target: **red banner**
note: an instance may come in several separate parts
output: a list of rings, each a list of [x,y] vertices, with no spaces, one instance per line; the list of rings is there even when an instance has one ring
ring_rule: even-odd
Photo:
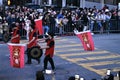
[[[36,27],[37,31],[38,29],[39,35],[43,35],[44,31],[43,33],[42,21],[41,19],[36,19],[35,21]]]
[[[18,44],[8,43],[10,54],[10,63],[12,67],[21,68],[25,67],[24,66],[24,46],[26,46],[22,44]]]
[[[90,31],[85,31],[83,32],[77,32],[76,34],[81,41],[84,48],[84,50],[93,51],[94,49],[94,44],[91,33]]]

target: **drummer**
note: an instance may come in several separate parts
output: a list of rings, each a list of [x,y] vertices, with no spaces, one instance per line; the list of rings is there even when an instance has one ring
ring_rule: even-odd
[[[50,62],[52,69],[53,71],[55,69],[54,60],[53,62],[54,51],[54,47],[55,43],[54,38],[54,33],[50,32],[48,32],[47,37],[45,41],[46,41],[47,45],[42,47],[41,45],[41,49],[46,49],[45,52],[44,65],[44,70],[48,69],[47,68],[48,62]],[[42,43],[42,40],[41,41]]]
[[[37,46],[37,41],[38,37],[35,29],[35,22],[31,22],[29,36],[29,40],[27,44],[27,56],[28,60],[27,60],[26,64],[31,64],[31,59],[32,59],[30,55],[30,51],[29,53],[30,48],[35,47],[33,46]],[[40,60],[39,59],[35,59],[39,62],[37,63],[40,63]]]
[[[16,22],[12,24],[12,28],[13,26],[12,30],[12,34],[11,43],[20,43],[20,35],[19,28],[19,24],[20,23]]]

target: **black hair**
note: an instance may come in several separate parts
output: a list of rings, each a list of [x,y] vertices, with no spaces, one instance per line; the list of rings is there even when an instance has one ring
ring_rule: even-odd
[[[36,74],[36,80],[45,80],[44,73],[41,71],[37,71]]]
[[[31,25],[30,25],[32,29],[35,29],[35,21],[33,20],[31,20]]]
[[[53,39],[55,35],[53,32],[48,32],[49,36],[50,35]]]
[[[32,29],[35,29],[35,25],[33,24],[30,25]]]
[[[75,80],[75,78],[76,77],[72,76],[71,77],[70,76],[68,80]]]

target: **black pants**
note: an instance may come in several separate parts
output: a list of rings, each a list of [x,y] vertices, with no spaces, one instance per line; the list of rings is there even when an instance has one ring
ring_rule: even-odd
[[[29,53],[30,53],[30,48],[27,48],[27,52],[26,50],[27,56],[27,63],[31,63],[31,57]]]
[[[44,70],[47,69],[48,60],[50,63],[53,71],[55,68],[54,63],[52,57],[51,59],[50,55],[46,55],[48,56],[45,56],[44,61]]]

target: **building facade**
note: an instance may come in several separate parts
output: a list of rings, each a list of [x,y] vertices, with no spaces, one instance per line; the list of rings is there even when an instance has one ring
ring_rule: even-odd
[[[119,0],[9,0],[11,1],[11,5],[16,5],[14,4],[19,5],[19,4],[22,5],[26,3],[32,3],[42,5],[55,5],[59,7],[74,6],[81,7],[82,8],[87,7],[91,7],[96,6],[97,8],[101,8],[102,7],[106,4],[110,6],[110,8],[114,6],[116,7],[118,4]],[[0,5],[5,4],[3,3],[8,1],[6,0],[0,0]]]
[[[89,7],[93,7],[94,5],[98,8],[100,8],[104,6],[106,4],[110,6],[110,8],[115,7],[117,7],[118,3],[118,0],[38,0],[33,0],[36,1],[38,4],[38,1],[40,1],[39,5],[40,4],[49,5],[56,5],[60,7],[73,6],[82,7],[80,8]]]

